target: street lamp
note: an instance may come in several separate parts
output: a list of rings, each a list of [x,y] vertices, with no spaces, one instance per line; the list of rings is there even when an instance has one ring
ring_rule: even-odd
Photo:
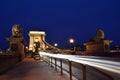
[[[74,47],[74,45],[73,45],[75,41],[73,38],[70,38],[69,41],[73,48],[73,50],[75,50]]]
[[[72,45],[74,43],[74,39],[72,38],[70,38],[69,41]]]
[[[54,46],[57,47],[58,45],[59,44],[55,43]]]

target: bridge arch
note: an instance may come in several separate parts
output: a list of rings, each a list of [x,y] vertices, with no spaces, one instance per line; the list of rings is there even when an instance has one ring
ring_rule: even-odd
[[[45,41],[45,39],[46,33],[43,31],[29,31],[29,35],[28,33],[29,37],[29,40],[30,38],[29,43],[29,50],[35,51],[33,50],[35,50],[34,46],[35,48],[35,42],[39,42],[40,43],[39,48],[39,50],[46,50],[48,48],[52,48],[52,46]]]

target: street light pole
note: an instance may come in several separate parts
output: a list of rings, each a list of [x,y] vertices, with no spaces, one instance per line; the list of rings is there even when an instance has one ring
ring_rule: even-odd
[[[56,54],[58,51],[58,47],[57,49],[58,43],[54,43],[55,49]]]
[[[74,46],[74,39],[72,38],[70,38],[69,41],[73,48],[73,51],[75,51]]]

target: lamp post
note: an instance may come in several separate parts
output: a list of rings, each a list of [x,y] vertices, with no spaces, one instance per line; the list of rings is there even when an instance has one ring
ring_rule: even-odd
[[[72,47],[73,47],[73,51],[75,51],[74,44],[75,40],[72,38],[70,38],[69,41]]]
[[[55,49],[56,54],[58,52],[57,45],[58,47],[58,43],[54,43]]]

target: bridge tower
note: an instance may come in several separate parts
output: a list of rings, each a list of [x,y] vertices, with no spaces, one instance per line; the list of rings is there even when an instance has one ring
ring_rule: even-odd
[[[45,50],[50,47],[51,47],[45,40],[46,33],[43,31],[29,31],[29,39],[30,37],[29,46],[29,50],[35,51],[35,43],[38,42],[39,42],[39,50]]]

